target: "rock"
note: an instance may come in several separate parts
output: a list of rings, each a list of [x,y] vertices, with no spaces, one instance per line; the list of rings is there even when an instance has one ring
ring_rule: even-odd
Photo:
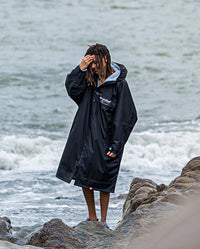
[[[28,242],[28,244],[36,246],[39,246],[51,249],[60,248],[66,249],[85,248],[85,243],[81,242],[78,237],[77,237],[73,235],[74,229],[66,225],[59,219],[52,219],[52,220],[44,224],[42,228],[40,229],[35,233],[33,233]]]
[[[184,176],[188,173],[198,173],[194,175],[191,176],[194,177],[198,182],[200,179],[200,157],[196,157],[194,158],[187,163],[187,164],[182,170],[181,176],[183,177]]]
[[[100,246],[101,244],[102,248],[106,248],[106,246],[110,244],[110,241],[112,241],[115,239],[116,233],[115,231],[109,230],[105,228],[105,225],[100,222],[94,221],[94,222],[86,221],[79,223],[75,228],[73,234],[75,236],[88,246],[85,248],[96,248]]]
[[[186,198],[187,194],[183,194],[190,190],[191,194],[191,189],[198,190],[200,187],[200,157],[197,157],[188,162],[188,163],[183,169],[181,175],[171,182],[168,187],[163,184],[158,185],[154,182],[150,180],[146,179],[135,178],[132,182],[130,188],[129,193],[123,207],[123,217],[130,213],[134,212],[139,206],[158,201],[158,200],[162,201],[171,200],[174,204],[176,197],[178,202],[178,200]]]
[[[0,239],[10,240],[9,239],[11,238],[12,234],[12,228],[10,219],[6,217],[2,217],[2,219],[0,216]]]
[[[160,223],[157,227],[152,227],[150,233],[145,235],[141,238],[137,238],[134,240],[130,241],[129,245],[125,248],[130,249],[134,248],[141,249],[147,248],[150,249],[172,249],[170,248],[177,249],[195,249],[200,248],[200,238],[199,234],[200,228],[200,203],[199,194],[198,194],[185,203],[184,202],[184,207],[177,215],[173,216],[166,221],[168,222]]]
[[[155,193],[160,192],[165,189],[165,185],[159,186],[154,182],[148,179],[134,178],[130,186],[130,189],[126,200],[123,207],[123,217],[124,217],[128,214],[135,211],[140,205],[150,203],[156,200],[156,196],[152,194],[157,194]]]
[[[17,243],[15,244],[22,245],[29,244],[29,241],[32,235],[36,233],[37,233],[38,230],[42,228],[42,225],[38,224],[31,226],[25,226],[21,228],[14,228],[14,231],[13,234],[11,239],[10,237],[10,241],[13,243]]]
[[[52,220],[44,224],[44,226],[36,232],[31,234],[29,241],[27,241],[28,244],[36,246],[40,246],[44,247],[48,249],[63,248],[71,249],[76,248],[96,248],[97,242],[101,241],[104,247],[108,243],[107,239],[110,238],[115,237],[115,233],[111,230],[106,229],[104,225],[100,222],[94,222],[86,221],[79,223],[74,229],[66,225],[59,219],[52,219]]]
[[[167,202],[172,203],[178,205],[180,205],[184,203],[185,200],[186,202],[186,198],[178,192],[175,192],[171,194],[170,193],[168,194],[162,198],[162,202]]]
[[[158,224],[162,221],[166,221],[172,216],[179,213],[185,202],[190,200],[191,197],[200,193],[200,157],[196,157],[189,161],[187,165],[183,169],[181,175],[171,182],[169,186],[157,185],[153,182],[146,179],[135,178],[131,184],[129,193],[126,200],[124,204],[123,212],[123,219],[119,223],[116,229],[118,231],[122,234],[127,234],[121,237],[121,243],[127,244],[129,240],[133,240],[150,232],[152,226]]]
[[[11,243],[7,241],[1,241],[0,239],[0,248],[3,249],[39,249],[42,247],[36,247],[28,245],[29,246],[25,245],[27,246],[21,246]]]
[[[181,175],[173,180],[169,185],[169,189],[178,189],[180,193],[181,192],[185,192],[190,191],[191,193],[191,189],[194,189],[196,191],[199,187],[200,189],[200,157],[196,157],[189,161],[186,166],[182,169]]]
[[[27,244],[27,240],[24,240],[25,236],[30,234],[31,231],[33,231],[33,227],[27,227],[27,231],[25,233],[24,228],[19,228],[20,232],[19,233],[17,232],[18,228],[14,228],[12,227],[10,219],[6,217],[0,217],[0,247],[1,249],[8,248],[14,249],[23,248],[30,248],[30,249],[35,248],[37,247],[27,246],[19,246],[15,244],[8,242],[9,241],[14,242],[18,244],[23,244],[23,245]]]

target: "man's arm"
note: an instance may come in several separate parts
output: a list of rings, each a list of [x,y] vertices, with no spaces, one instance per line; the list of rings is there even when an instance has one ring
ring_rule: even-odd
[[[112,142],[109,151],[114,154],[118,154],[121,150],[127,141],[130,134],[137,120],[137,114],[130,90],[126,81],[124,81],[120,83],[120,90],[117,104],[113,119],[112,130]]]
[[[67,75],[65,83],[66,88],[69,95],[78,105],[80,104],[82,97],[87,86],[87,82],[85,78],[86,70],[89,64],[93,61],[94,57],[93,55],[86,55],[82,60],[79,66],[72,70],[71,73]]]

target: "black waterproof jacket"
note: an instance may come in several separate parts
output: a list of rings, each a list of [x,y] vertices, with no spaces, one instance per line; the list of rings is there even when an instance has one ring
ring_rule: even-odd
[[[74,184],[78,186],[101,191],[110,192],[114,192],[119,169],[124,147],[133,128],[137,120],[137,115],[134,103],[126,80],[125,79],[127,72],[126,68],[122,64],[112,63],[118,69],[115,75],[117,74],[116,79],[112,76],[99,86],[88,86],[84,71],[78,66],[67,76],[65,85],[69,96],[77,103],[78,107],[68,138],[56,175],[56,176],[69,184],[73,178],[75,180]],[[114,159],[105,154],[109,151],[113,151],[117,155]]]

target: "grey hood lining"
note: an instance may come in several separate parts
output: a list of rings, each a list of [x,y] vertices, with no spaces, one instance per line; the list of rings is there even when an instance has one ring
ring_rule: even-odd
[[[104,82],[101,84],[105,84],[103,83],[111,81],[116,81],[119,76],[121,72],[120,68],[116,63],[112,62],[111,61],[111,66],[114,71],[114,73],[110,75],[110,76],[106,78]],[[99,78],[98,80],[98,88],[99,86]]]

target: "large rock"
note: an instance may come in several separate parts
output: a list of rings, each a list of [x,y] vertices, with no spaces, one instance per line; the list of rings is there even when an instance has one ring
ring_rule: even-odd
[[[200,238],[199,234],[200,228],[200,202],[199,193],[195,196],[194,196],[188,201],[184,204],[184,208],[181,209],[179,213],[173,216],[166,221],[159,224],[158,226],[152,227],[150,232],[147,237],[146,235],[135,239],[130,241],[129,245],[128,245],[127,249],[134,249],[132,248],[142,249],[146,248],[151,249],[196,249],[200,248]]]
[[[85,243],[81,242],[78,237],[73,235],[74,229],[66,225],[59,219],[52,219],[52,220],[44,224],[42,228],[37,231],[37,232],[33,233],[28,242],[28,244],[36,246],[41,246],[47,248],[71,248],[85,248]]]
[[[183,169],[181,175],[171,182],[168,187],[163,184],[159,185],[158,186],[155,182],[151,181],[152,180],[136,178],[132,181],[129,192],[123,207],[123,216],[124,218],[128,215],[132,213],[136,210],[141,206],[147,206],[147,204],[160,202],[160,201],[164,202],[168,202],[174,204],[180,204],[184,201],[194,193],[194,194],[200,190],[200,157],[197,157],[188,162],[188,163]]]
[[[77,248],[95,248],[101,240],[102,245],[106,246],[107,242],[107,238],[113,238],[113,232],[105,228],[103,224],[99,222],[84,221],[80,223],[74,228],[72,228],[66,225],[59,219],[54,219],[44,224],[45,225],[40,229],[39,229],[37,233],[33,234],[28,242],[28,244],[36,246],[41,246],[49,249],[52,248],[74,249]]]
[[[12,228],[10,219],[6,217],[0,217],[0,239],[2,239],[9,240],[12,236]]]
[[[148,237],[153,226],[169,220],[174,214],[178,214],[184,205],[185,201],[189,201],[192,196],[200,193],[200,157],[196,157],[189,162],[183,169],[181,175],[175,179],[167,186],[163,184],[159,185],[152,181],[147,179],[136,178],[132,181],[129,192],[123,207],[123,215],[122,219],[118,224],[117,228],[113,231],[106,229],[102,223],[86,221],[79,223],[76,227],[72,228],[63,223],[61,219],[54,219],[42,225],[37,225],[30,227],[25,227],[18,229],[12,228],[10,220],[6,218],[0,218],[0,239],[1,239],[13,242],[19,245],[29,245],[36,246],[48,249],[65,248],[71,249],[78,248],[106,248],[113,249],[130,247],[130,242],[144,240],[144,238]]]
[[[184,202],[189,202],[193,195],[199,195],[200,191],[200,157],[197,157],[188,162],[188,163],[183,169],[181,175],[171,182],[168,186],[163,185],[158,185],[150,180],[137,178],[133,179],[130,188],[129,193],[123,207],[123,219],[120,221],[116,230],[121,232],[122,236],[121,241],[122,244],[128,244],[130,240],[149,234],[153,226],[166,221],[171,217],[179,213],[183,206]],[[115,248],[120,248],[121,244]]]

